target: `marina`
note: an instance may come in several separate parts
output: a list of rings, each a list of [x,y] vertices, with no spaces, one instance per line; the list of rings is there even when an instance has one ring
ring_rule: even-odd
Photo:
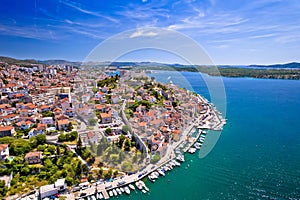
[[[205,140],[207,132],[206,130],[198,129],[198,131],[195,127],[190,130],[189,135],[189,140],[182,142],[174,149],[174,153],[172,157],[166,161],[157,166],[153,167],[149,170],[145,170],[140,174],[134,174],[126,176],[119,181],[107,182],[100,183],[99,185],[93,186],[81,192],[81,194],[87,194],[84,196],[80,194],[80,198],[77,197],[76,199],[84,199],[89,200],[108,199],[120,195],[125,194],[130,195],[132,189],[134,192],[135,188],[136,188],[144,194],[150,192],[150,189],[148,188],[143,180],[144,178],[148,178],[149,181],[153,183],[158,179],[166,176],[166,172],[170,171],[176,167],[180,167],[181,163],[185,162],[184,153],[188,152],[192,154],[201,149],[202,145]]]

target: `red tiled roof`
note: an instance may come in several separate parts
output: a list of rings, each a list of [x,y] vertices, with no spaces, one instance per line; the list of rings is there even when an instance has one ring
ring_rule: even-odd
[[[25,158],[35,157],[38,156],[36,157],[41,157],[42,153],[43,152],[36,151],[34,152],[30,152],[25,155]]]
[[[0,144],[0,151],[2,151],[8,147],[8,144]]]
[[[0,131],[6,131],[11,130],[15,127],[11,126],[2,126],[4,127],[0,127]]]

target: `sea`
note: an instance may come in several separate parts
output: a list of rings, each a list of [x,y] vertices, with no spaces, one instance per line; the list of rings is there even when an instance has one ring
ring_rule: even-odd
[[[154,71],[148,76],[155,77],[156,81],[167,83],[171,81],[182,87],[191,86],[188,88],[212,101],[211,96],[212,92],[206,85],[205,79],[221,79],[224,85],[226,97],[226,111],[224,111],[224,102],[217,101],[213,102],[217,109],[222,108],[224,117],[228,120],[222,132],[210,131],[207,136],[215,134],[220,134],[218,141],[209,153],[205,156],[199,156],[200,152],[193,154],[185,154],[185,162],[180,166],[167,173],[165,177],[160,177],[154,184],[146,179],[144,181],[151,191],[145,194],[139,191],[132,191],[130,196],[123,194],[115,199],[181,199],[192,200],[197,199],[201,200],[234,199],[275,199],[279,200],[288,199],[293,200],[300,199],[300,81],[292,80],[214,77],[194,72]],[[205,142],[209,142],[209,138]]]

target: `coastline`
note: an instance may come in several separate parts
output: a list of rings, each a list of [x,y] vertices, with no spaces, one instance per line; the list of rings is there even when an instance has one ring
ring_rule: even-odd
[[[86,194],[85,197],[96,195],[98,193],[102,193],[105,199],[110,198],[109,192],[117,188],[123,187],[141,181],[146,177],[153,173],[158,171],[164,167],[169,165],[172,161],[177,159],[179,155],[183,157],[183,163],[184,161],[184,154],[188,152],[195,144],[198,140],[201,135],[205,135],[207,134],[206,130],[214,130],[221,131],[223,126],[226,124],[226,120],[222,116],[220,112],[218,112],[214,106],[208,102],[208,100],[203,97],[199,94],[197,94],[198,101],[204,103],[208,105],[205,111],[202,116],[199,116],[190,123],[184,130],[180,139],[176,142],[172,142],[168,147],[166,151],[167,153],[160,159],[158,163],[154,164],[147,163],[147,166],[139,170],[139,172],[131,175],[125,175],[122,179],[119,178],[110,182],[104,182],[97,185],[93,185],[85,190],[80,192]],[[125,100],[122,105],[122,115],[124,119],[126,125],[130,125],[124,113],[126,102]],[[198,132],[196,136],[191,138],[191,134],[195,132],[197,128]],[[138,134],[133,133],[138,137]],[[207,117],[203,118],[203,115]]]

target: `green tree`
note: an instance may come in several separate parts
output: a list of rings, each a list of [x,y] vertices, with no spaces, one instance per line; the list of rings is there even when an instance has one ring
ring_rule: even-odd
[[[131,143],[129,139],[126,139],[124,142],[124,149],[125,151],[129,151],[131,146]]]
[[[126,134],[128,134],[130,130],[130,127],[127,125],[123,125],[122,128],[122,132]]]
[[[8,190],[8,189],[5,185],[5,181],[1,180],[0,181],[0,197],[4,197],[6,194]]]
[[[107,135],[111,135],[112,131],[112,129],[111,128],[107,128],[106,127],[105,132]]]
[[[46,140],[46,136],[43,134],[37,134],[39,135],[35,136],[37,141],[37,145],[41,145],[45,144]]]
[[[123,147],[123,144],[126,139],[126,138],[123,134],[119,136],[119,140],[117,144],[118,147],[121,148]]]
[[[97,123],[97,119],[91,118],[90,120],[89,118],[89,123],[91,126],[95,126]]]

